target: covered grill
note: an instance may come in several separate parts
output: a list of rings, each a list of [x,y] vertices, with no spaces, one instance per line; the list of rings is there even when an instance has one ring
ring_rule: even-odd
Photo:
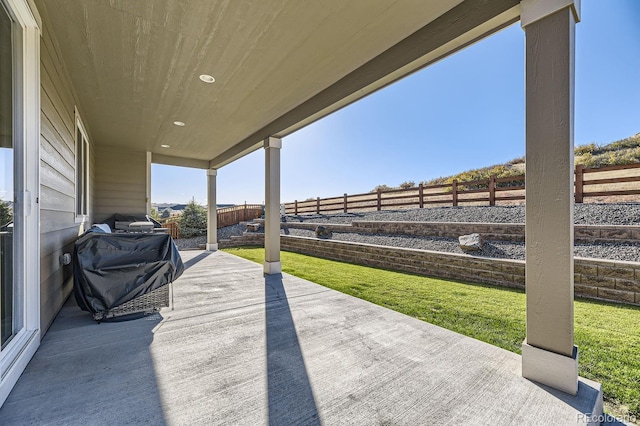
[[[184,267],[178,249],[169,235],[160,233],[115,233],[87,232],[76,241],[74,252],[74,294],[77,302],[81,309],[92,313],[95,320],[100,321],[126,316],[139,316],[158,311],[161,307],[169,305],[169,285],[183,273]]]

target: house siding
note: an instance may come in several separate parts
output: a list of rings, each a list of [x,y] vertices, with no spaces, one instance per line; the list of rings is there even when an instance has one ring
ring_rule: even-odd
[[[40,231],[41,240],[40,255],[40,281],[41,331],[45,333],[72,290],[72,267],[61,265],[59,259],[63,253],[72,253],[74,240],[92,222],[76,223],[75,210],[75,108],[77,104],[69,78],[61,61],[54,41],[46,26],[43,26],[41,44],[41,123],[40,156],[40,195],[39,199],[41,224]],[[90,179],[89,187],[93,186],[93,179]]]
[[[147,191],[146,184],[147,178],[146,174],[147,160],[146,152],[140,151],[128,151],[119,147],[105,146],[95,147],[94,153],[97,160],[94,168],[96,181],[94,193],[95,198],[94,217],[96,222],[101,222],[115,213],[128,214],[144,214],[146,210],[146,203]]]

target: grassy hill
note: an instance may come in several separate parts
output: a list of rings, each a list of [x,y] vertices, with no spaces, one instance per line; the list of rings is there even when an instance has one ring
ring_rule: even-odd
[[[579,146],[575,148],[575,164],[587,167],[600,167],[612,165],[640,163],[640,133],[633,136],[601,146],[594,143]],[[482,168],[469,170],[450,176],[440,177],[422,182],[423,185],[450,184],[455,178],[458,182],[486,179],[493,175],[499,178],[522,175],[525,173],[525,157],[520,157],[503,164],[494,165]],[[403,182],[399,187],[410,188],[415,186],[414,182]],[[387,190],[396,189],[385,185],[379,185],[372,192],[378,189]]]
[[[587,167],[600,167],[612,165],[627,164],[636,163],[640,162],[640,132],[636,135],[601,146],[592,143],[587,145],[582,145],[575,148],[575,164]],[[504,177],[515,176],[524,174],[524,166],[525,160],[523,156],[512,160],[505,164],[500,164],[482,168],[465,171],[452,176],[442,177],[422,182],[424,185],[428,185],[450,183],[455,179],[459,181],[466,181],[480,179],[485,179],[493,175],[497,177]]]

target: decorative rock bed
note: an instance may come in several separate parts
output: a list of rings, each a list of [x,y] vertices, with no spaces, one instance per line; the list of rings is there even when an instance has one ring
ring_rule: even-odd
[[[357,214],[289,216],[282,226],[282,249],[320,257],[406,272],[512,287],[524,287],[524,225],[514,223],[514,219],[524,219],[524,206],[503,207],[452,207],[376,212]],[[575,292],[578,296],[640,305],[640,204],[636,203],[618,204],[588,204],[576,205],[576,227]],[[479,229],[485,232],[482,250],[467,254],[462,251],[457,237],[466,233],[478,232]],[[220,242],[221,247],[265,244],[261,228],[259,232],[236,235],[230,240]],[[315,231],[320,223],[331,236],[316,239]],[[496,223],[481,223],[489,218]],[[434,220],[423,224],[423,220]]]

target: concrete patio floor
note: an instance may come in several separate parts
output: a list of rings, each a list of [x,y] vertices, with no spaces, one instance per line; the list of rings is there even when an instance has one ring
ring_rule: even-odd
[[[261,266],[222,252],[211,253],[192,251],[182,253],[187,269],[174,286],[174,307],[151,317],[126,322],[97,324],[70,299],[58,316],[39,349],[0,411],[0,425],[46,424],[67,425],[175,424],[408,425],[447,424],[501,425],[508,424],[586,424],[584,413],[592,412],[600,386],[586,380],[580,382],[578,397],[570,397],[523,379],[520,374],[520,356],[498,348],[289,275],[263,277]]]

